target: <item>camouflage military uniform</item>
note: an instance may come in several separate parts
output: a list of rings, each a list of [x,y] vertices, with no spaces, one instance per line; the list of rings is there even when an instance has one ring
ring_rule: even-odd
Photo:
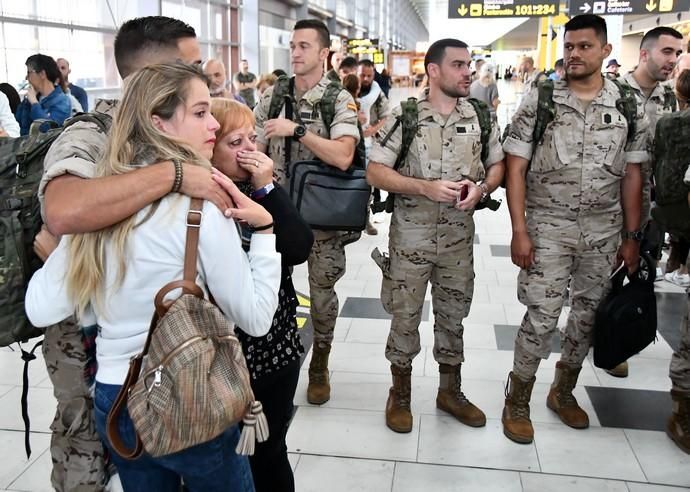
[[[649,123],[650,141],[653,141],[657,121],[662,116],[671,112],[677,108],[665,107],[665,89],[661,83],[657,83],[649,97],[646,97],[640,86],[633,76],[633,72],[628,72],[622,78],[622,82],[628,84],[633,88],[636,95],[638,106],[638,113],[644,113]],[[651,205],[651,177],[653,166],[651,160],[642,165],[641,169],[642,173],[643,185],[642,220],[643,225],[649,220]]]
[[[687,299],[688,309],[685,314],[684,319],[680,327],[680,340],[679,349],[673,353],[670,365],[669,374],[672,384],[673,389],[684,393],[690,395],[690,293],[690,289],[688,289],[688,295]],[[685,175],[684,180],[685,184],[690,185],[690,167]],[[690,268],[690,255],[687,260],[687,264]]]
[[[308,262],[312,322],[314,329],[314,344],[319,347],[331,346],[338,310],[338,299],[334,289],[335,284],[344,275],[346,264],[344,246],[359,237],[359,233],[353,233],[333,231],[314,231],[315,240]],[[330,129],[326,129],[317,105],[331,80],[324,76],[317,85],[302,95],[293,111],[298,112],[308,130],[324,138],[336,139],[345,136],[350,136],[359,141],[356,106],[351,96],[344,89],[338,96],[335,107],[335,115]],[[284,185],[287,181],[285,161],[284,138],[273,138],[269,141],[265,138],[263,126],[267,119],[273,87],[265,91],[255,109],[257,142],[268,146],[268,153],[274,161],[276,180]],[[305,146],[298,141],[293,141],[291,148],[291,162],[314,159],[314,154]],[[283,108],[280,117],[285,117]]]
[[[53,464],[51,479],[52,485],[58,492],[89,491],[102,490],[107,478],[103,446],[96,432],[93,411],[93,403],[90,386],[95,355],[94,341],[95,333],[86,336],[83,329],[71,319],[45,329],[43,353],[58,404],[57,412],[52,424],[51,453]],[[105,146],[107,137],[95,123],[81,122],[73,125],[64,131],[52,145],[44,160],[45,170],[39,190],[42,212],[45,218],[44,201],[45,187],[51,179],[69,173],[84,178],[95,176],[96,164]],[[110,101],[98,101],[95,111],[113,115],[115,104]]]
[[[504,152],[531,160],[526,179],[526,215],[528,232],[535,249],[535,263],[519,273],[518,298],[527,308],[515,344],[514,373],[526,382],[536,374],[540,358],[548,358],[552,339],[569,285],[571,309],[566,328],[561,357],[564,363],[577,367],[581,365],[589,350],[595,310],[606,291],[610,272],[615,258],[623,223],[620,187],[627,163],[643,163],[649,159],[647,119],[638,114],[636,135],[626,144],[627,124],[624,115],[615,108],[620,92],[613,82],[605,80],[601,93],[585,107],[569,89],[565,81],[554,82],[555,118],[545,131],[542,143],[535,148],[532,135],[536,119],[538,91],[531,91],[523,101],[512,121],[510,134],[504,145]]]
[[[393,316],[385,357],[396,367],[408,368],[421,349],[418,331],[427,284],[431,280],[435,328],[434,358],[438,363],[456,366],[463,362],[463,320],[469,313],[474,283],[473,256],[474,225],[472,212],[457,210],[453,204],[431,201],[425,197],[399,194],[395,198],[395,205],[391,221],[389,240],[390,267],[387,273],[389,280],[382,289],[382,303]],[[478,183],[484,178],[487,165],[501,161],[504,156],[498,140],[498,129],[494,126],[489,142],[489,153],[486,162],[481,162],[480,126],[473,105],[461,99],[447,120],[433,109],[428,99],[428,89],[418,103],[419,128],[405,161],[398,170],[401,175],[427,180],[442,180],[459,181],[466,178]],[[373,145],[370,160],[392,168],[401,149],[402,133],[400,126],[383,147],[381,137]],[[387,136],[396,120],[391,117],[377,136]],[[402,109],[396,108],[392,115],[398,116]]]

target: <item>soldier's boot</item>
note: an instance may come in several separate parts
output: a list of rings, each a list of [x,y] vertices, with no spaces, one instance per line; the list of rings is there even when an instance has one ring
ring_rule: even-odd
[[[439,364],[439,370],[440,382],[436,402],[436,407],[451,414],[458,420],[466,425],[474,427],[481,427],[486,425],[486,416],[480,409],[470,402],[461,390],[461,364],[455,365]]]
[[[555,378],[546,401],[547,407],[557,413],[562,422],[573,428],[582,429],[589,427],[589,419],[587,413],[579,406],[577,401],[572,392],[577,382],[581,367],[569,365],[559,360],[556,364]]]
[[[312,356],[308,372],[309,379],[307,391],[307,400],[310,404],[321,405],[327,402],[330,398],[330,389],[328,367],[328,360],[331,346],[327,345],[321,348],[314,344],[313,349]]]
[[[413,419],[410,408],[411,394],[411,367],[405,368],[391,364],[392,386],[389,390],[389,395],[387,400],[385,413],[386,425],[392,430],[399,433],[408,433],[412,431]]]
[[[666,433],[674,442],[678,447],[686,453],[690,454],[690,394],[674,390],[671,390],[671,394],[673,407],[673,411],[667,422]]]
[[[530,418],[530,409],[529,405],[534,384],[537,377],[533,377],[528,381],[524,381],[511,371],[508,376],[505,392],[505,405],[502,414],[503,431],[505,436],[517,443],[524,444],[528,444],[533,441],[534,431]]]
[[[624,378],[628,377],[629,369],[628,362],[624,361],[613,368],[605,370],[609,375],[620,378]]]

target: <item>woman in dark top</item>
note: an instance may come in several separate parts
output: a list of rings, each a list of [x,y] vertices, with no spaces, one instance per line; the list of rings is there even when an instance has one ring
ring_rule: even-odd
[[[255,117],[247,106],[229,99],[215,98],[212,104],[212,113],[220,125],[212,159],[215,174],[230,178],[247,194],[260,203],[273,216],[277,250],[282,256],[282,275],[279,293],[279,306],[268,334],[260,338],[248,336],[240,330],[235,330],[241,342],[249,370],[256,399],[262,402],[270,430],[270,437],[266,442],[258,444],[254,455],[249,458],[257,492],[294,492],[294,480],[287,454],[285,438],[293,412],[293,400],[299,375],[300,357],[304,352],[297,329],[296,310],[298,303],[291,276],[291,267],[307,261],[313,242],[311,227],[305,223],[292,203],[286,191],[273,181],[273,161],[256,149]],[[251,237],[251,229],[242,227],[243,242]]]

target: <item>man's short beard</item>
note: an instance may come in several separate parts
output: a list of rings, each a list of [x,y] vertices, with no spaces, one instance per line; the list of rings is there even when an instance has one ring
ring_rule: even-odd
[[[455,98],[466,97],[469,93],[469,91],[465,91],[465,93],[461,93],[458,89],[453,88],[449,88],[442,85],[439,86],[439,87],[441,91],[445,95],[450,98]]]

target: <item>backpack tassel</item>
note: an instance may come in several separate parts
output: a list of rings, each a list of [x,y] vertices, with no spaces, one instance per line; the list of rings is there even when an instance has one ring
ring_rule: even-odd
[[[262,442],[266,441],[269,436],[269,430],[267,420],[263,411],[262,405],[258,400],[251,403],[251,407],[243,419],[243,426],[239,441],[236,448],[237,455],[253,455],[255,448],[255,441]]]

